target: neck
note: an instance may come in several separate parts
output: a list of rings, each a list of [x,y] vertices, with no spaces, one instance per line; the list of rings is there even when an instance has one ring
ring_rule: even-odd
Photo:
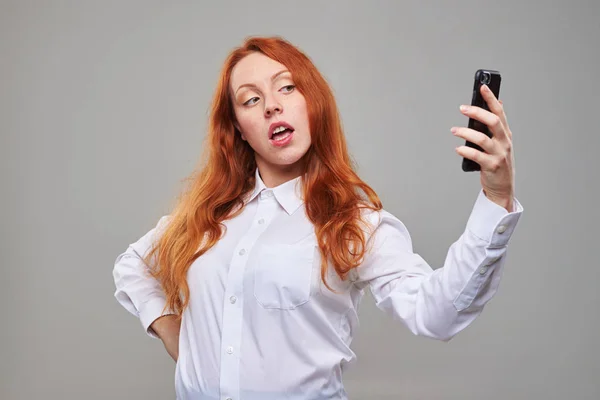
[[[283,166],[268,164],[266,162],[257,160],[257,164],[260,176],[266,187],[271,188],[278,186],[286,182],[296,178],[302,174],[301,163],[296,163],[291,165]]]

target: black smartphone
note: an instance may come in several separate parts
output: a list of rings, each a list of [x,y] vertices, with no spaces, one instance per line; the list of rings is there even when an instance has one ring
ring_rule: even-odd
[[[501,81],[501,75],[499,71],[486,69],[478,69],[475,74],[471,105],[479,107],[489,111],[486,101],[483,98],[480,91],[482,85],[486,84],[498,100]],[[485,124],[470,117],[468,123],[468,128],[482,132],[491,138],[492,134]],[[481,169],[480,165],[474,161],[463,157],[462,166],[462,170],[466,172],[476,171],[480,171]],[[465,145],[476,149],[483,152],[484,150],[476,144],[469,141],[466,141]]]

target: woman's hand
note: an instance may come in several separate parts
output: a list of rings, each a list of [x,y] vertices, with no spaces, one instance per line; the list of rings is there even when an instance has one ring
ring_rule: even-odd
[[[463,157],[473,160],[481,166],[480,177],[481,183],[484,193],[489,199],[506,208],[509,212],[513,212],[514,180],[514,157],[512,149],[512,133],[509,128],[506,115],[504,111],[502,102],[496,98],[487,85],[481,85],[481,93],[491,112],[475,106],[460,106],[462,114],[486,124],[492,134],[492,139],[480,132],[466,127],[453,127],[451,130],[453,134],[480,146],[485,152],[464,145],[456,148],[457,153]]]
[[[179,340],[181,321],[181,317],[174,315],[165,315],[156,319],[150,326],[156,333],[162,341],[165,348],[174,361],[177,362],[179,354]]]

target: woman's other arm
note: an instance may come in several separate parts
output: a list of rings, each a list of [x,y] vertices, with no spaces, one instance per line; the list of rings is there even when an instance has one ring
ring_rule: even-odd
[[[175,314],[168,309],[163,312],[166,302],[166,297],[158,281],[148,274],[148,267],[143,261],[141,257],[147,253],[163,226],[168,220],[168,216],[163,216],[155,227],[134,243],[130,244],[126,250],[116,258],[113,270],[113,276],[116,288],[114,295],[118,302],[129,312],[139,318],[144,330],[150,337],[160,339],[160,335],[154,328],[162,327],[163,323],[153,324],[160,316]],[[172,331],[171,323],[164,331]]]

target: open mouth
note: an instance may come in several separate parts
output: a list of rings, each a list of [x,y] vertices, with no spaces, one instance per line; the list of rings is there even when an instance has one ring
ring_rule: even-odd
[[[284,129],[274,133],[271,138],[271,140],[276,141],[282,141],[289,137],[292,133],[294,129],[286,128]]]
[[[294,128],[288,123],[285,121],[281,120],[279,121],[275,121],[271,124],[269,128],[268,135],[269,139],[276,142],[284,140],[290,136],[294,132]]]

